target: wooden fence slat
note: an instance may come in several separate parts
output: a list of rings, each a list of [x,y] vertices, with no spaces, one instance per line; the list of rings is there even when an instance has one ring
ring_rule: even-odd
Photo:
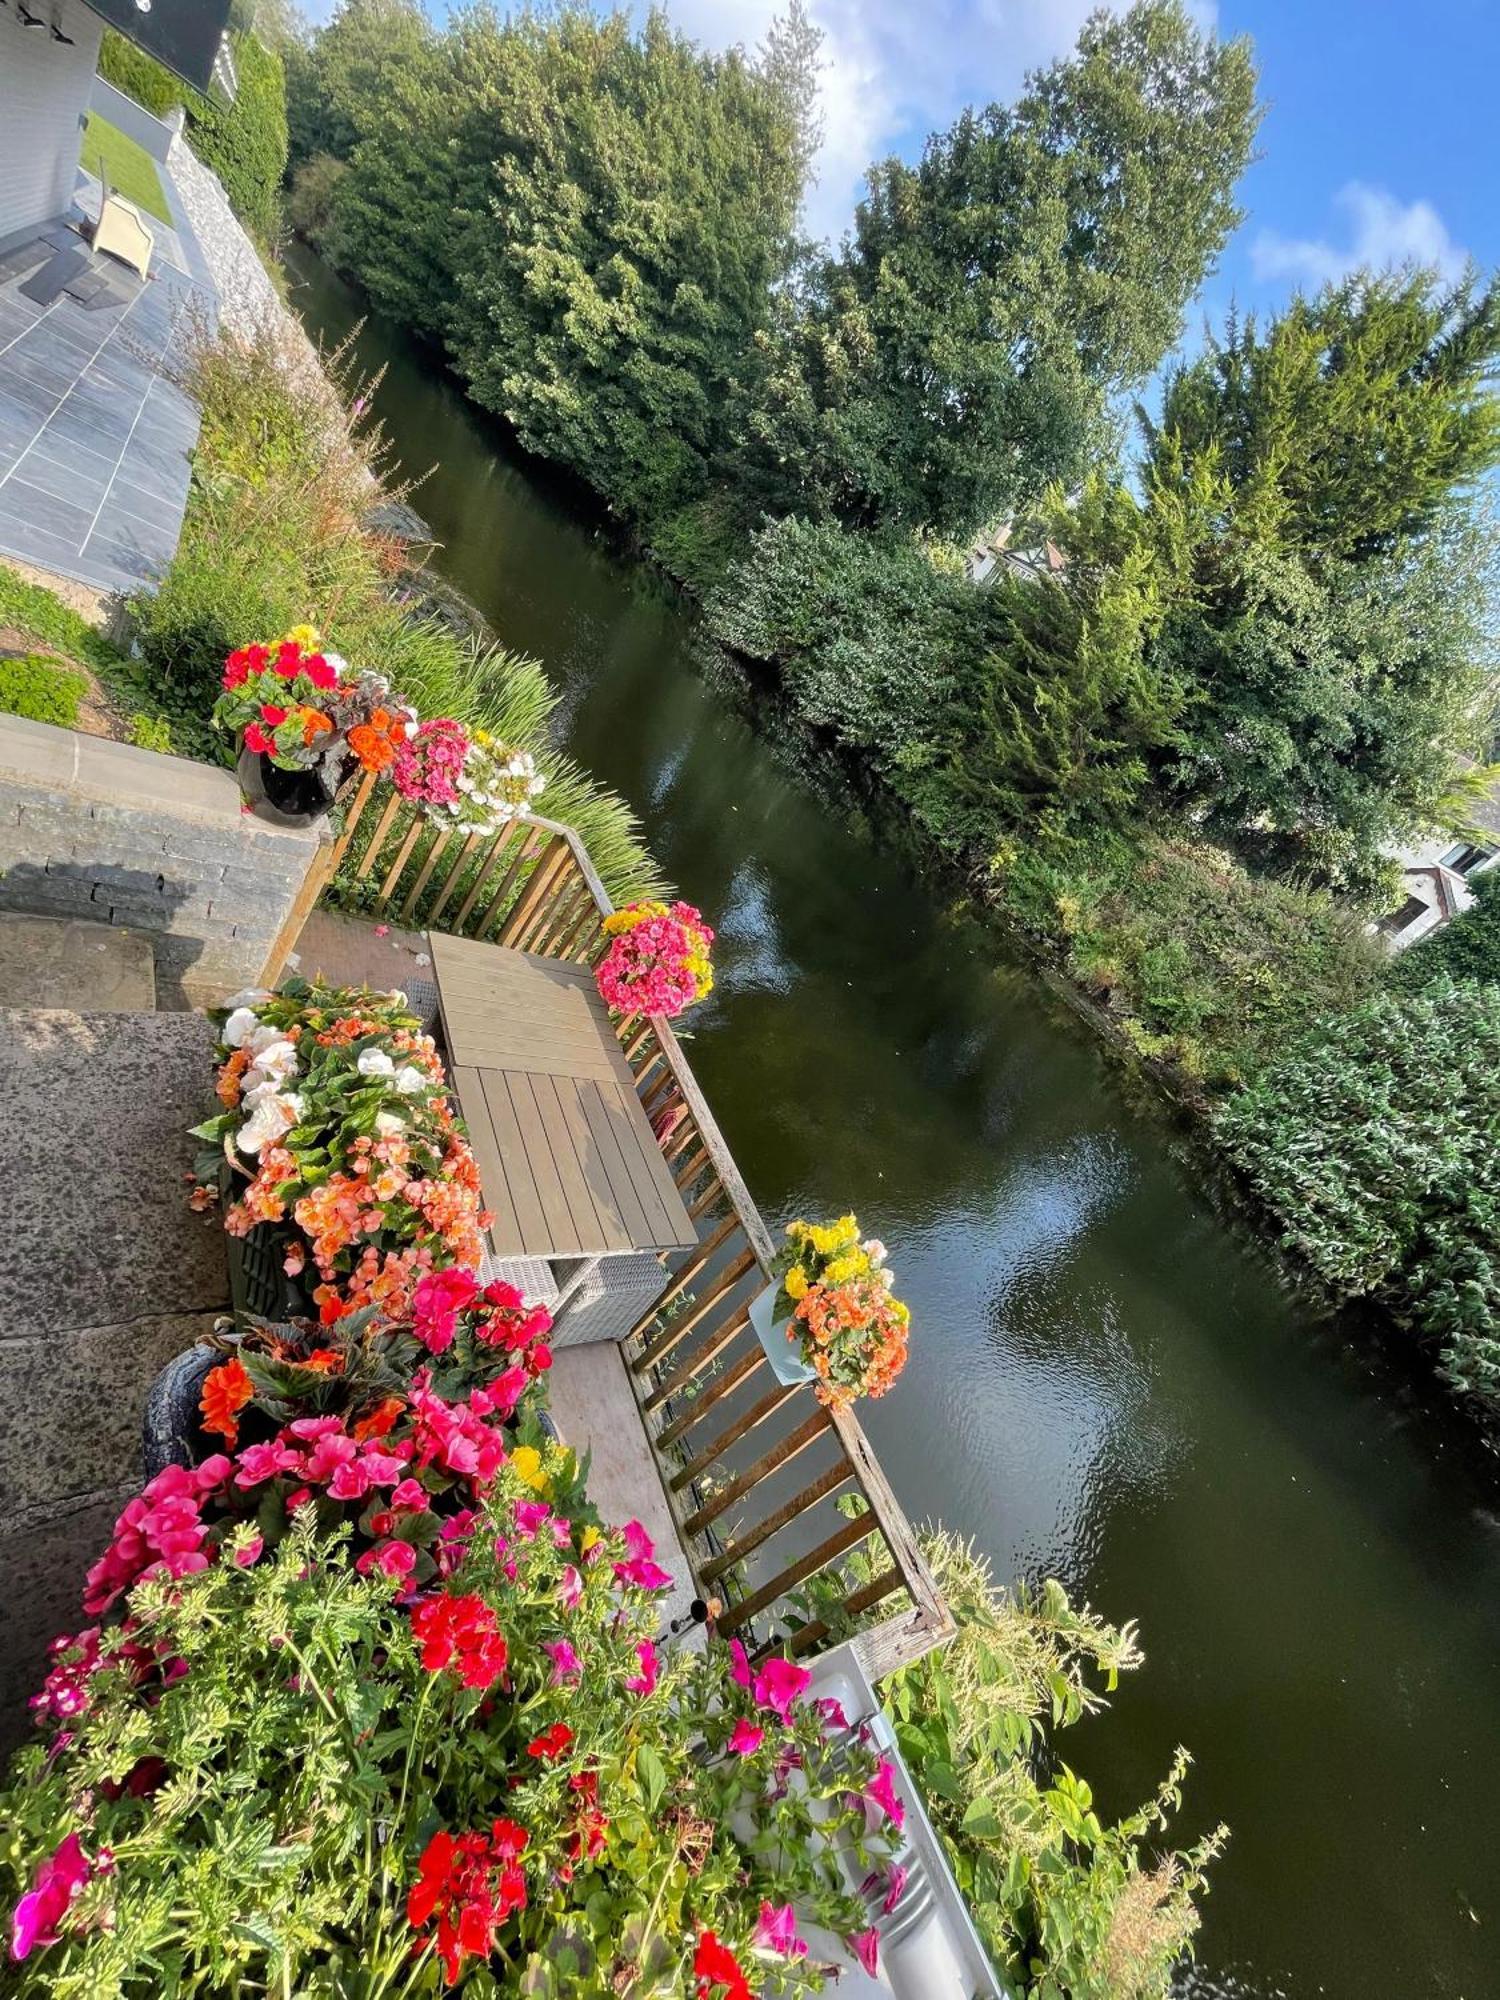
[[[763,1587],[719,1617],[716,1623],[719,1634],[726,1636],[738,1630],[784,1595],[854,1546],[880,1531],[873,1515],[867,1514],[845,1522],[821,1543],[782,1570]]]
[[[770,1419],[796,1394],[800,1384],[778,1384],[774,1389],[719,1433],[669,1480],[672,1491],[680,1493],[710,1465],[721,1458],[741,1439]]]
[[[514,822],[501,829],[501,834],[492,837],[489,850],[476,877],[455,916],[452,927],[455,933],[462,935],[470,914],[494,872],[507,845],[513,834]]]
[[[507,926],[499,941],[517,950],[536,951],[544,931],[552,898],[562,893],[561,885],[572,872],[572,855],[565,842],[559,842],[555,850],[543,849],[536,870],[512,921]]]
[[[768,1358],[758,1342],[721,1374],[715,1377],[710,1386],[686,1404],[683,1414],[664,1427],[657,1435],[656,1443],[663,1451],[694,1426],[720,1401],[751,1375],[768,1365]]]
[[[533,829],[526,833],[502,879],[491,895],[483,916],[475,926],[472,934],[476,940],[484,940],[492,926],[507,912],[513,892],[528,861],[534,859],[542,849]]]
[[[755,1264],[754,1254],[747,1249],[725,1267],[706,1296],[696,1300],[690,1312],[671,1322],[632,1364],[637,1373],[645,1374],[689,1333],[700,1324],[719,1302]]]
[[[402,903],[398,918],[404,923],[409,920],[436,867],[437,861],[451,839],[451,830],[440,828],[428,850],[413,886]]]
[[[537,904],[560,870],[563,858],[567,853],[566,843],[546,834],[535,851],[536,864],[529,882],[500,930],[497,941],[503,946],[514,946],[520,934],[529,924]]]
[[[537,955],[558,957],[562,955],[558,948],[558,939],[576,918],[579,902],[592,908],[592,899],[581,876],[574,870],[564,870],[564,878],[551,905],[543,905],[541,920],[530,936],[526,948]]]
[[[772,1447],[749,1467],[715,1492],[683,1525],[690,1536],[699,1533],[766,1477],[798,1456],[829,1429],[828,1412],[819,1405],[811,1415]]]
[[[862,1611],[870,1608],[902,1587],[904,1579],[896,1568],[889,1567],[876,1575],[870,1582],[848,1596],[841,1607],[846,1615],[852,1618]],[[797,1657],[811,1650],[830,1635],[830,1628],[824,1620],[815,1620],[795,1632],[786,1643],[785,1649],[791,1657]]]
[[[700,1220],[704,1213],[725,1197],[725,1189],[715,1174],[705,1189],[689,1207],[689,1219],[694,1222]]]
[[[676,1271],[663,1291],[626,1335],[626,1341],[638,1338],[657,1316],[679,1297],[705,1268],[717,1250],[738,1226],[737,1218],[731,1217],[697,1248]]]
[[[702,1576],[705,1583],[710,1583],[750,1555],[784,1527],[826,1497],[854,1479],[853,1469],[841,1457],[837,1462],[784,1503],[703,1565]]]
[[[359,860],[353,865],[356,880],[364,880],[375,864],[391,827],[404,802],[398,793],[393,790],[377,820],[371,838],[363,848]]]
[[[377,782],[377,774],[372,771],[365,771],[352,797],[335,844],[333,862],[335,869],[341,863],[350,846],[353,837]]]
[[[653,1391],[645,1399],[643,1408],[652,1415],[705,1370],[738,1336],[748,1324],[748,1305],[722,1323]]]
[[[387,904],[394,888],[406,866],[425,824],[421,816],[414,813],[412,823],[398,849],[395,858],[382,881],[377,898],[377,906],[383,910]]]
[[[449,898],[463,874],[479,844],[480,836],[476,833],[470,833],[463,841],[453,866],[444,880],[437,897],[426,919],[426,928],[437,929],[439,919]]]

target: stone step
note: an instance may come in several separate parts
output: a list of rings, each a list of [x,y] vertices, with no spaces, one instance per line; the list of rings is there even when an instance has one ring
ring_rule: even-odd
[[[154,955],[150,936],[107,923],[0,911],[0,1008],[78,1009],[89,1012],[152,1012],[157,1005]]]
[[[31,1009],[0,1010],[0,1129],[7,1133],[6,1195],[0,1218],[0,1295],[7,1303],[0,1347],[0,1573],[6,1577],[6,1616],[0,1623],[0,1746],[15,1742],[26,1730],[25,1698],[41,1683],[48,1640],[85,1623],[79,1602],[84,1572],[100,1552],[119,1507],[140,1484],[140,1432],[146,1389],[167,1358],[208,1334],[229,1297],[220,1217],[189,1210],[184,1179],[197,1149],[187,1130],[213,1110],[213,1029],[201,1015]]]

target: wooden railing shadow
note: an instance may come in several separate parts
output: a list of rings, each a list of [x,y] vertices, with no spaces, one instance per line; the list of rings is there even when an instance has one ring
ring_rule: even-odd
[[[856,1416],[821,1404],[807,1384],[781,1385],[749,1323],[749,1303],[769,1279],[775,1247],[668,1022],[639,1016],[617,1028],[637,1092],[699,1234],[698,1246],[664,1262],[664,1288],[624,1342],[624,1356],[649,1445],[702,1598],[719,1600],[718,1631],[741,1636],[753,1654],[774,1647],[807,1656],[852,1637],[875,1680],[952,1636],[952,1618]],[[511,823],[491,836],[435,828],[391,791],[375,812],[375,781],[367,776],[349,798],[332,856],[334,901],[414,928],[437,929],[575,963],[592,965],[605,949],[599,923],[614,907],[580,839],[569,827],[539,817]]]

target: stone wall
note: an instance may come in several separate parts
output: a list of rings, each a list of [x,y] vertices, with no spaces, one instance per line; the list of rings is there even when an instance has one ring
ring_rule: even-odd
[[[160,1007],[206,1007],[259,980],[321,856],[317,832],[275,828],[244,813],[237,783],[228,771],[4,715],[0,728],[0,908],[107,922],[152,935]]]

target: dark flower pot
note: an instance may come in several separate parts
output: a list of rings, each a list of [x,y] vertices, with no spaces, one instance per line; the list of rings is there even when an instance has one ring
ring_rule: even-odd
[[[221,1352],[207,1345],[198,1345],[173,1357],[153,1380],[145,1406],[142,1429],[142,1456],[145,1479],[150,1480],[169,1465],[194,1466],[223,1446],[203,1432],[199,1406],[204,1380],[210,1369],[225,1358]]]
[[[240,786],[255,815],[273,824],[289,827],[306,827],[319,823],[331,808],[338,788],[337,759],[326,755],[308,769],[287,769],[277,765],[270,756],[252,750],[242,744],[235,768]]]

